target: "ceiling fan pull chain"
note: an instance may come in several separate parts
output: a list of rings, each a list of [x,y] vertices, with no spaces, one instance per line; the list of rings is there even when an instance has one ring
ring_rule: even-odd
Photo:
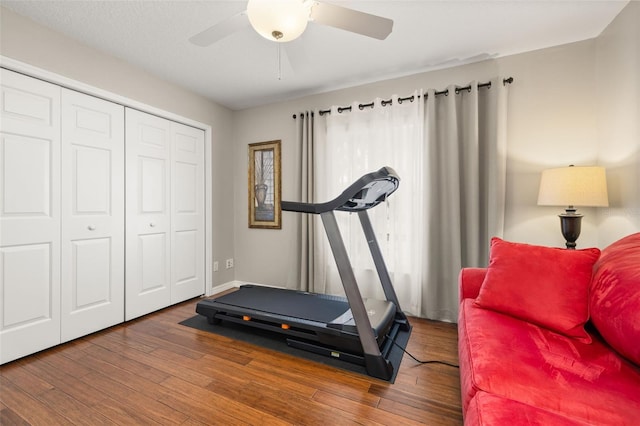
[[[278,75],[278,80],[281,80],[282,78],[282,74],[281,55],[281,43],[277,43],[277,49]]]

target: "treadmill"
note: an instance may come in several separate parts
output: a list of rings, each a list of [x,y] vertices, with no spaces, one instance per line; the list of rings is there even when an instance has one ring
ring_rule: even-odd
[[[365,366],[368,375],[389,381],[393,375],[393,367],[387,358],[400,330],[410,332],[411,328],[407,317],[401,309],[368,215],[367,210],[378,205],[397,189],[400,179],[392,168],[384,167],[358,179],[333,200],[323,203],[281,202],[281,208],[285,211],[320,215],[335,259],[346,297],[253,285],[242,285],[235,291],[213,299],[205,299],[197,303],[196,312],[205,316],[210,324],[219,324],[226,321],[277,332],[286,335],[288,345]],[[336,211],[357,213],[385,295],[386,300],[362,299],[334,213]]]

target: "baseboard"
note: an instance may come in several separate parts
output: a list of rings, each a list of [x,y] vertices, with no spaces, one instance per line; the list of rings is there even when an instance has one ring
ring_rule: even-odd
[[[242,283],[239,281],[230,281],[217,286],[212,287],[210,291],[206,296],[210,296],[230,289],[239,287]]]
[[[223,292],[233,288],[237,288],[243,285],[249,285],[260,286],[280,288],[285,288],[281,286],[275,286],[258,283],[245,282],[241,281],[234,280],[214,287],[212,288],[210,293],[206,296],[209,296]]]

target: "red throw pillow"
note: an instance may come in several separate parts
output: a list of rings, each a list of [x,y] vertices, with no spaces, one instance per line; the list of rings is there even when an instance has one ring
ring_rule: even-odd
[[[600,250],[596,248],[572,250],[508,242],[494,237],[491,242],[490,259],[488,269],[475,304],[481,307],[497,311],[538,325],[569,337],[575,338],[588,344],[592,340],[583,328],[589,317],[588,294],[593,266],[600,254]]]

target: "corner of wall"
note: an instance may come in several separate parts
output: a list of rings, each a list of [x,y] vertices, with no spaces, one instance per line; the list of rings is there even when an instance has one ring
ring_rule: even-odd
[[[598,209],[598,239],[600,247],[604,247],[624,236],[640,230],[640,123],[637,119],[640,115],[640,39],[640,3],[632,1],[618,15],[596,40],[596,60],[598,139],[598,152],[599,164],[607,168],[607,174],[609,194],[609,207]]]

